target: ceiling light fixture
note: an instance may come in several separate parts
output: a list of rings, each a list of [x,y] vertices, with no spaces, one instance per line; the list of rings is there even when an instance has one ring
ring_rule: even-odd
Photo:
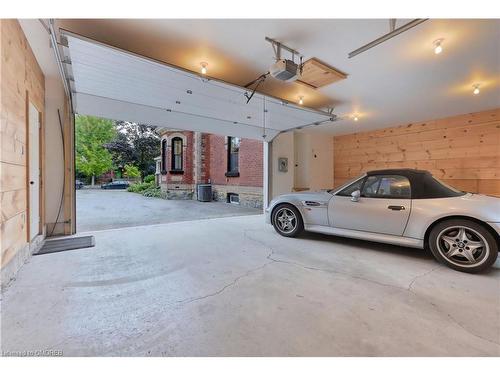
[[[353,118],[353,119],[356,123],[359,119],[357,115],[356,114]]]
[[[441,38],[442,39],[438,39],[433,42],[434,48],[434,52],[435,54],[439,54],[443,51],[442,42],[445,40]]]
[[[480,88],[479,90],[480,84],[474,84],[473,87],[474,88],[473,93],[474,95],[478,95],[480,92]]]
[[[302,105],[303,105],[303,96],[300,96],[299,99],[299,104]]]
[[[201,67],[201,74],[206,75],[207,73],[207,69],[208,63],[204,62],[202,62],[200,63]]]

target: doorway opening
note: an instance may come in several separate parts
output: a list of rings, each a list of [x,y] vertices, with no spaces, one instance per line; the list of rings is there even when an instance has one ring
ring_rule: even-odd
[[[41,218],[40,220],[41,211],[40,207],[41,203],[40,194],[40,190],[41,186],[40,181],[41,172],[40,163],[40,130],[41,126],[40,119],[40,113],[36,107],[29,101],[28,118],[28,132],[29,136],[28,143],[28,158],[29,162],[28,171],[29,177],[28,181],[29,185],[28,189],[29,193],[28,205],[29,209],[29,221],[28,240],[31,242],[34,238],[40,234]]]
[[[77,115],[75,120],[76,222],[77,232],[82,232],[219,217],[261,214],[263,205],[263,142],[251,139],[230,137],[200,132],[172,129],[125,121],[117,121],[91,116]],[[198,187],[210,185],[211,195],[198,199]],[[236,197],[240,205],[234,205]]]

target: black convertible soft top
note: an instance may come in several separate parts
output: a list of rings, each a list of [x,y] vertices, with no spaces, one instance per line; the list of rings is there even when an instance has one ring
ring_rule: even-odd
[[[420,199],[441,198],[454,197],[463,195],[465,194],[446,185],[434,178],[430,172],[424,170],[408,169],[386,169],[384,170],[380,170],[370,171],[366,173],[368,176],[373,175],[398,175],[406,177],[410,181],[411,189],[411,199]]]

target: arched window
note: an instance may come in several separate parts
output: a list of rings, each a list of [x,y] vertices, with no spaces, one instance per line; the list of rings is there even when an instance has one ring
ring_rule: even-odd
[[[228,137],[227,156],[227,171],[225,175],[228,177],[239,177],[239,151],[240,147],[241,139],[237,137]]]
[[[172,139],[171,150],[171,170],[174,171],[182,171],[183,169],[183,142],[182,138],[178,137],[176,137]]]
[[[167,161],[167,140],[165,139],[163,139],[161,143],[161,173],[166,173]]]

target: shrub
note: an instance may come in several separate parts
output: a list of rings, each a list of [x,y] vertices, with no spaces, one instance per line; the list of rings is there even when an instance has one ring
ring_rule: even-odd
[[[145,183],[140,183],[134,184],[128,187],[127,191],[136,193],[140,193],[145,190],[150,188],[154,188],[155,187],[154,183],[155,182],[149,183],[143,182]]]
[[[160,188],[155,186],[142,191],[142,193],[141,194],[146,197],[149,197],[162,198],[166,199],[166,196],[164,192],[162,192]]]
[[[144,177],[144,182],[147,183],[151,183],[155,181],[155,175],[148,175]]]

